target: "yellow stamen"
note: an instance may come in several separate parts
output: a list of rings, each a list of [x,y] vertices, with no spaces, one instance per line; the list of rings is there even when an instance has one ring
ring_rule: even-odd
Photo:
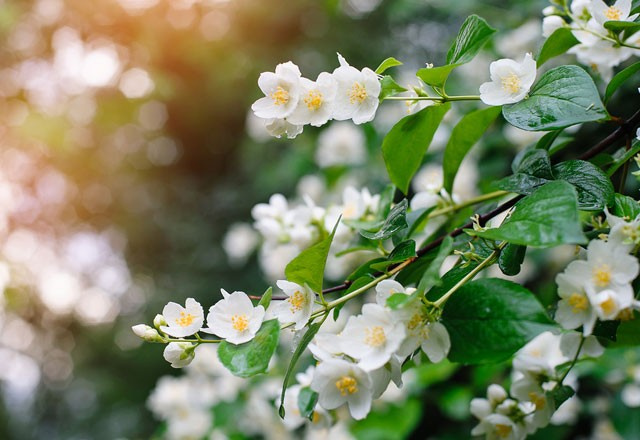
[[[295,313],[303,309],[306,304],[306,299],[302,292],[297,291],[286,300],[290,303],[290,309],[291,313]]]
[[[512,93],[517,93],[520,89],[520,78],[514,73],[509,74],[511,75],[501,78],[501,82],[503,90]]]
[[[365,329],[366,337],[364,342],[368,345],[374,347],[378,347],[382,345],[386,342],[386,336],[384,330],[381,326],[376,326],[369,328]]]
[[[351,104],[361,103],[368,97],[366,89],[363,85],[358,82],[354,82],[349,94]]]
[[[578,313],[582,311],[587,310],[588,306],[588,301],[587,297],[578,293],[572,293],[570,297],[567,300],[568,303],[572,308],[573,313]]]
[[[195,318],[192,314],[187,314],[183,311],[181,311],[180,314],[180,318],[177,318],[175,321],[178,325],[182,327],[186,327],[192,324]]]
[[[498,436],[502,438],[505,438],[511,434],[512,428],[510,425],[499,424],[495,424],[495,431]]]
[[[241,332],[247,329],[249,325],[248,319],[246,315],[242,314],[243,315],[234,315],[231,317],[232,327],[237,331]]]
[[[599,287],[604,287],[608,286],[611,280],[611,270],[609,264],[603,264],[593,269],[593,276],[594,284]]]
[[[289,97],[289,92],[282,87],[281,86],[277,86],[276,91],[271,94],[271,98],[273,99],[275,105],[285,105],[289,102],[290,96]]]
[[[604,301],[600,304],[601,309],[603,310],[606,315],[610,315],[611,314],[615,311],[616,307],[616,305],[615,300],[612,298],[614,297],[610,297]]]
[[[621,10],[614,6],[610,6],[605,13],[605,16],[610,20],[620,20],[621,18]]]
[[[541,410],[545,408],[546,404],[546,400],[544,396],[534,392],[530,392],[529,395],[529,400],[535,405],[536,409],[537,410]]]
[[[305,104],[307,105],[308,109],[313,111],[317,110],[322,106],[323,102],[323,96],[318,90],[313,90],[308,92],[307,96],[304,99]]]
[[[422,322],[423,321],[422,316],[420,313],[415,313],[411,318],[407,324],[407,329],[412,330],[416,329]]]
[[[335,383],[336,388],[339,390],[341,395],[345,396],[348,394],[355,394],[358,390],[357,383],[356,379],[350,376],[343,376],[337,381]]]

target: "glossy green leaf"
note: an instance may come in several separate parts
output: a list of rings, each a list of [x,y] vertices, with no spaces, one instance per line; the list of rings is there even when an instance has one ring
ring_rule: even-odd
[[[516,283],[501,279],[489,278],[471,282],[460,288],[446,303],[442,316],[442,322],[448,330],[451,340],[451,348],[448,358],[452,361],[467,364],[498,362],[508,359],[515,352],[540,333],[557,328],[556,324],[548,317],[543,307],[529,290]]]
[[[463,64],[472,60],[484,45],[497,30],[488,25],[486,21],[477,15],[471,15],[463,23],[454,42],[447,52],[447,64]]]
[[[640,62],[636,62],[621,71],[614,76],[607,86],[604,97],[604,101],[606,104],[616,90],[630,78],[640,70]]]
[[[552,398],[554,403],[554,407],[557,409],[567,400],[575,395],[575,390],[567,385],[560,386],[556,386],[551,390],[546,393]]]
[[[466,155],[472,147],[482,136],[501,111],[500,107],[489,107],[466,114],[453,129],[450,137],[444,152],[443,163],[443,188],[451,194],[456,174],[463,160]]]
[[[252,340],[243,344],[235,345],[223,340],[219,345],[218,350],[218,357],[222,364],[233,374],[239,377],[246,378],[267,372],[269,362],[277,347],[280,331],[280,325],[277,319],[267,321],[263,322],[261,327]]]
[[[407,199],[404,199],[394,206],[380,229],[374,232],[370,232],[365,230],[361,230],[360,233],[362,236],[371,240],[385,240],[398,231],[407,228],[408,225],[406,221],[406,214],[408,203]]]
[[[258,304],[259,305],[263,306],[265,310],[269,307],[271,301],[273,288],[270,286],[262,295],[260,300]]]
[[[587,240],[583,233],[578,214],[578,203],[576,191],[572,185],[563,181],[552,181],[535,190],[531,195],[525,197],[516,204],[514,212],[503,223],[500,227],[481,231],[467,231],[471,234],[490,239],[506,241],[510,243],[538,247],[550,247],[562,244],[584,244]]]
[[[318,400],[318,393],[314,391],[308,386],[300,389],[297,402],[301,417],[309,419],[313,417],[313,413]]]
[[[438,88],[442,88],[451,72],[458,66],[454,64],[455,65],[447,65],[435,67],[421,68],[416,72],[416,76],[424,82],[429,85]]]
[[[625,38],[627,38],[636,32],[640,30],[640,22],[624,21],[618,21],[612,20],[604,23],[603,25],[606,29],[618,34],[625,31]]]
[[[381,80],[381,89],[379,97],[380,102],[386,98],[386,97],[395,95],[399,93],[405,92],[408,90],[401,86],[389,75],[384,75]]]
[[[440,269],[446,257],[450,255],[453,249],[453,238],[447,235],[438,249],[438,252],[433,260],[422,276],[418,285],[418,291],[425,292],[432,287],[441,283],[441,279],[439,275]]]
[[[581,123],[607,119],[609,116],[600,99],[598,91],[593,81],[585,70],[577,66],[560,66],[545,73],[531,90],[528,98],[514,104],[503,106],[503,116],[512,125],[523,130],[538,131],[562,128]]]
[[[392,57],[388,57],[390,58],[387,58],[376,68],[375,73],[379,75],[383,73],[388,69],[392,67],[398,66],[403,64],[403,63],[396,59]]]
[[[614,197],[614,200],[612,212],[615,216],[627,218],[628,220],[632,220],[636,218],[640,213],[640,203],[631,197],[616,193]]]
[[[505,275],[512,276],[517,275],[520,271],[526,252],[526,246],[512,244],[510,243],[503,248],[499,256],[498,263],[501,270]]]
[[[457,265],[444,274],[441,280],[441,284],[433,287],[427,292],[426,297],[429,301],[436,301],[474,269],[479,264],[476,262],[472,262],[467,265],[463,265],[461,264]]]
[[[512,165],[512,170],[516,173],[523,173],[528,175],[550,180],[553,179],[553,176],[549,154],[546,150],[531,148],[533,149],[524,150],[516,156]]]
[[[287,280],[302,285],[307,284],[314,292],[320,292],[322,289],[326,261],[338,222],[330,235],[323,240],[304,250],[285,266],[285,275]]]
[[[553,172],[556,178],[566,181],[572,184],[577,191],[579,209],[590,211],[598,211],[602,210],[607,206],[613,203],[615,191],[610,180],[602,170],[589,162],[578,160],[570,160],[558,164],[553,167]]]
[[[568,49],[580,43],[568,28],[559,28],[550,35],[545,41],[536,59],[537,65],[538,68],[550,59],[566,53]]]
[[[502,190],[525,195],[531,194],[537,188],[549,182],[549,180],[522,173],[516,173],[494,182],[495,187]]]
[[[410,181],[421,165],[423,158],[444,115],[450,109],[450,103],[429,106],[416,113],[402,118],[389,132],[385,137],[382,144],[382,152],[386,167],[391,180],[403,193],[407,194]]]
[[[416,244],[414,240],[407,240],[400,243],[394,248],[385,261],[375,263],[370,266],[373,269],[381,271],[385,271],[387,267],[393,264],[402,262],[411,257],[416,256]]]

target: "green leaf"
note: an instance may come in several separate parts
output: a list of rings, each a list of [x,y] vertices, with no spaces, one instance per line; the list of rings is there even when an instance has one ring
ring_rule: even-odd
[[[407,218],[408,228],[405,237],[411,237],[415,232],[423,227],[427,220],[429,213],[435,209],[435,206],[428,208],[423,208],[413,211],[407,212]]]
[[[614,200],[612,212],[615,216],[627,218],[629,220],[634,220],[640,213],[640,203],[631,197],[616,193],[614,197]]]
[[[502,190],[526,195],[530,194],[537,188],[549,182],[547,179],[537,177],[522,173],[516,173],[506,177],[495,182],[494,183],[495,187]]]
[[[386,167],[391,180],[403,193],[407,194],[411,179],[421,165],[424,156],[443,117],[450,107],[449,102],[441,105],[434,105],[427,107],[416,113],[402,118],[389,132],[385,137],[382,144],[382,151]]]
[[[300,416],[309,419],[313,418],[313,412],[318,400],[318,393],[314,391],[309,387],[304,387],[300,389],[298,397],[298,408],[300,412]]]
[[[640,22],[622,21],[618,21],[612,20],[604,23],[603,25],[606,29],[618,34],[624,31],[625,33],[625,38],[627,38],[639,30],[640,30]]]
[[[613,204],[615,191],[610,180],[602,170],[589,162],[578,160],[570,160],[558,164],[553,167],[553,172],[557,178],[571,183],[577,191],[579,209],[589,211],[601,211],[607,206]]]
[[[378,263],[382,263],[386,262],[386,258],[380,257],[366,262],[359,267],[355,270],[347,277],[346,281],[354,281],[364,276],[368,276],[378,271],[378,270],[372,267]]]
[[[512,165],[512,170],[516,173],[524,173],[528,175],[550,180],[553,179],[553,176],[549,154],[546,150],[531,148],[533,149],[524,150],[516,156]]]
[[[621,321],[615,330],[615,347],[632,346],[636,346],[640,345],[640,317],[637,312],[634,312],[634,317],[630,320]]]
[[[500,227],[481,231],[468,231],[468,233],[489,239],[506,241],[510,243],[538,247],[550,247],[562,244],[585,244],[587,240],[583,233],[578,214],[578,204],[576,191],[572,185],[563,181],[554,181],[546,184],[537,189],[530,195],[516,203],[514,212],[503,223]]]
[[[273,288],[270,286],[262,295],[260,300],[258,304],[259,305],[263,306],[265,310],[269,307],[271,301]]]
[[[416,256],[416,244],[414,240],[407,240],[400,243],[394,248],[385,261],[379,262],[371,265],[370,268],[381,271],[385,271],[387,267],[393,264],[397,263],[402,262],[408,258]]]
[[[416,76],[428,85],[437,88],[443,88],[446,81],[451,72],[459,65],[454,64],[452,65],[447,65],[435,67],[421,68],[416,72]]]
[[[363,287],[372,282],[373,279],[371,275],[365,275],[359,278],[358,278],[344,291],[342,296],[344,296],[362,287]],[[333,308],[333,314],[334,320],[337,320],[340,312],[345,303],[343,303]]]
[[[501,270],[505,275],[512,276],[517,275],[520,271],[526,252],[526,246],[510,244],[507,244],[502,250],[499,256],[498,263]]]
[[[386,97],[391,96],[407,91],[407,89],[397,84],[395,80],[389,75],[384,75],[381,80],[381,90],[379,96],[379,100],[383,101]]]
[[[556,409],[560,407],[564,402],[575,395],[575,390],[567,385],[560,386],[556,386],[551,390],[546,393],[553,399],[554,405]]]
[[[388,69],[392,67],[402,65],[403,63],[392,57],[388,57],[390,58],[387,58],[376,68],[375,73],[378,74],[382,74]]]
[[[491,107],[471,112],[464,116],[454,128],[452,132],[444,152],[443,163],[443,167],[444,181],[443,186],[446,191],[452,193],[453,184],[460,165],[466,155],[472,147],[482,136],[501,111],[499,107]]]
[[[567,52],[567,50],[580,43],[569,28],[559,28],[550,35],[544,43],[536,59],[538,68],[550,59],[563,54]]]
[[[437,254],[422,276],[418,285],[418,292],[424,292],[436,285],[438,285],[442,282],[439,273],[441,267],[445,259],[451,252],[453,248],[453,238],[450,236],[446,236],[439,248]]]
[[[415,299],[420,295],[420,291],[416,290],[412,294],[408,295],[404,293],[396,293],[391,295],[386,301],[386,305],[393,310],[396,310],[411,302]]]
[[[598,91],[590,76],[581,68],[577,66],[560,66],[545,73],[531,90],[528,98],[517,103],[503,106],[503,116],[512,125],[523,130],[538,131],[562,128],[581,123],[606,119],[610,118],[600,99]]]
[[[264,322],[252,340],[243,344],[236,345],[223,341],[219,344],[218,351],[218,357],[222,364],[233,374],[239,377],[246,378],[267,372],[269,362],[277,347],[280,331],[280,326],[277,319],[273,319]]]
[[[562,132],[564,130],[557,130],[551,131],[545,134],[537,143],[535,149],[543,149],[549,151],[555,141]]]
[[[404,199],[394,206],[389,213],[387,218],[380,229],[374,232],[370,232],[363,230],[360,231],[360,235],[371,240],[385,240],[398,231],[408,227],[406,220],[406,212],[408,205],[407,199]]]
[[[473,262],[467,265],[457,265],[444,274],[441,285],[435,286],[427,292],[426,297],[428,300],[433,302],[437,300],[441,297],[475,268],[478,264],[477,262]]]
[[[285,266],[285,275],[287,280],[302,285],[306,284],[315,292],[321,292],[323,283],[324,270],[331,243],[340,220],[338,220],[331,234],[323,240],[304,250]]]
[[[613,401],[611,408],[608,412],[616,432],[622,439],[636,439],[640,438],[640,411],[636,408],[629,407],[624,403],[619,394]]]
[[[279,414],[282,419],[285,415],[284,404],[284,399],[289,382],[295,370],[295,367],[299,359],[306,349],[307,347],[319,330],[321,326],[321,322],[317,322],[310,324],[308,329],[302,337],[298,345],[293,353],[285,374],[282,387],[279,410]]]
[[[488,363],[504,361],[533,338],[544,331],[556,329],[557,325],[548,317],[543,307],[529,290],[516,283],[500,279],[488,278],[471,282],[460,288],[446,303],[442,316],[442,322],[448,330],[451,340],[451,349],[449,355],[449,360],[466,364]]]
[[[463,64],[471,61],[489,39],[497,30],[490,27],[484,19],[476,15],[471,15],[463,23],[454,42],[447,52],[447,64]]]
[[[640,62],[636,62],[621,71],[614,76],[607,86],[605,93],[604,101],[606,104],[611,97],[619,87],[636,73],[640,70]]]
[[[421,419],[422,413],[422,405],[419,400],[411,399],[400,405],[391,404],[382,409],[376,410],[372,416],[359,421],[354,422],[350,427],[351,432],[357,440],[401,440],[409,438]]]

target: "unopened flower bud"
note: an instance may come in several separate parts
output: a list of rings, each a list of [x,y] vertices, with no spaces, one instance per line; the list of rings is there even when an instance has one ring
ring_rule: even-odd
[[[488,387],[487,392],[487,396],[492,405],[495,406],[503,402],[507,397],[507,393],[501,385],[493,384]]]
[[[147,325],[143,324],[139,324],[132,327],[132,331],[139,337],[148,342],[164,342],[164,340],[159,334],[157,330]]]
[[[156,329],[160,329],[160,326],[166,326],[167,324],[166,320],[163,315],[159,314],[157,314],[154,319],[153,322],[154,326]]]
[[[181,342],[179,343],[173,342],[168,344],[163,353],[164,359],[170,363],[173,368],[181,368],[186,366],[191,363],[191,362],[195,356],[195,345],[190,343]]]

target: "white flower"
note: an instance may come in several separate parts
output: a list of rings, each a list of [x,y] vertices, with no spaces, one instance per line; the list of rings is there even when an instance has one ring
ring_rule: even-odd
[[[313,380],[310,387],[319,394],[318,403],[324,408],[329,410],[338,408],[346,403],[353,418],[360,421],[369,413],[371,406],[373,385],[370,376],[361,368],[357,365],[340,359],[334,359],[321,362],[315,371]]]
[[[185,308],[176,303],[170,301],[163,309],[163,315],[167,322],[167,326],[161,326],[160,329],[167,334],[179,338],[192,335],[200,330],[204,321],[204,314],[202,306],[191,297],[186,300]]]
[[[323,125],[331,119],[334,105],[334,101],[337,91],[337,83],[333,76],[326,72],[321,72],[315,82],[305,78],[301,78],[301,94],[297,106],[291,115],[287,118],[289,122],[295,125],[301,125],[310,124],[317,127]]]
[[[181,368],[187,366],[194,359],[195,353],[194,349],[196,345],[185,342],[172,342],[167,345],[163,353],[163,356],[166,361],[170,363],[173,368]]]
[[[627,253],[631,251],[640,241],[640,216],[630,221],[626,221],[609,213],[608,210],[605,210],[607,219],[607,221],[611,227],[608,237],[608,242],[616,245],[622,248]]]
[[[591,0],[590,11],[594,19],[601,25],[608,21],[633,21],[637,15],[630,16],[631,8],[631,0],[617,0],[613,5],[609,6],[601,0]]]
[[[318,136],[318,144],[315,155],[315,160],[319,167],[324,168],[337,165],[341,166],[350,165],[359,165],[366,161],[366,154],[365,137],[361,129],[348,122],[334,122]]]
[[[234,223],[229,229],[225,235],[222,245],[229,259],[231,264],[235,266],[244,264],[249,256],[257,246],[259,237],[255,230],[249,225],[245,223]]]
[[[492,62],[490,66],[490,70],[491,82],[483,83],[480,87],[480,98],[486,105],[500,105],[518,102],[525,98],[533,83],[536,77],[536,63],[531,54],[527,52],[521,64],[511,59],[503,59]]]
[[[286,280],[278,280],[275,284],[289,297],[277,304],[274,308],[274,314],[281,323],[295,323],[294,330],[301,330],[307,323],[311,314],[316,297],[316,293],[311,290],[307,284],[303,286]]]
[[[235,344],[241,344],[250,341],[261,327],[265,312],[264,307],[260,305],[255,308],[246,293],[240,291],[236,291],[230,294],[221,288],[223,299],[219,301],[210,308],[207,318],[207,323],[209,327],[201,330],[204,332],[214,334],[225,339],[230,343]]]
[[[362,314],[350,317],[341,335],[339,342],[342,348],[342,352],[354,358],[359,360],[359,366],[368,371],[378,369],[388,362],[392,356],[400,346],[405,336],[404,325],[400,322],[394,322],[389,311],[376,304],[365,304],[362,308]]]
[[[275,118],[271,119],[265,119],[265,128],[270,135],[279,138],[285,135],[290,139],[293,139],[303,131],[303,126],[290,123],[287,119],[280,119]]]
[[[555,374],[555,367],[569,360],[560,349],[560,345],[561,337],[548,331],[542,333],[537,336],[518,351],[513,360],[513,368],[523,373],[544,374],[553,377]]]
[[[624,309],[630,307],[633,299],[631,290],[631,295],[625,295],[627,298],[622,297],[616,291],[610,290],[604,290],[599,292],[593,296],[594,310],[595,308],[596,313],[601,320],[615,320],[619,313]],[[629,296],[632,298],[629,300]]]
[[[378,98],[380,93],[381,87],[378,77],[370,68],[364,68],[361,72],[349,65],[339,53],[338,56],[340,66],[334,70],[333,74],[338,84],[334,113],[334,119],[339,120],[353,119],[353,123],[360,124],[371,121],[374,117],[379,103]]]
[[[582,326],[584,335],[588,335],[592,333],[597,317],[587,294],[582,286],[582,280],[573,277],[565,272],[560,274],[556,278],[556,282],[558,286],[558,294],[561,299],[558,304],[554,319],[565,329],[575,329]]]
[[[547,426],[555,410],[555,405],[551,397],[547,396],[546,392],[537,381],[528,376],[524,376],[512,383],[510,390],[511,395],[523,402],[531,402],[535,407],[535,414],[529,419],[535,429]]]
[[[556,15],[552,15],[544,18],[542,25],[542,33],[545,38],[547,38],[553,34],[556,30],[565,26],[566,24],[564,20],[560,17]]]
[[[420,346],[431,362],[437,363],[444,359],[447,356],[451,346],[450,338],[447,330],[445,326],[439,322],[430,322],[425,324],[424,324],[420,330],[420,335],[421,341]]]
[[[487,440],[518,440],[523,439],[527,436],[522,427],[505,415],[493,413],[480,420],[480,422],[470,433],[475,436],[485,434]]]
[[[301,74],[299,68],[291,61],[277,65],[275,72],[262,72],[258,80],[258,84],[265,96],[259,99],[252,105],[252,109],[257,117],[268,119],[275,118],[279,119],[288,117],[295,109],[298,103],[300,96],[300,82]]]
[[[622,390],[621,394],[621,398],[624,404],[629,407],[634,408],[640,407],[640,386],[634,383],[632,384],[627,384]]]
[[[591,14],[589,10],[590,5],[592,0],[572,0],[570,8],[572,13],[575,18],[581,21],[586,22],[591,18]]]

